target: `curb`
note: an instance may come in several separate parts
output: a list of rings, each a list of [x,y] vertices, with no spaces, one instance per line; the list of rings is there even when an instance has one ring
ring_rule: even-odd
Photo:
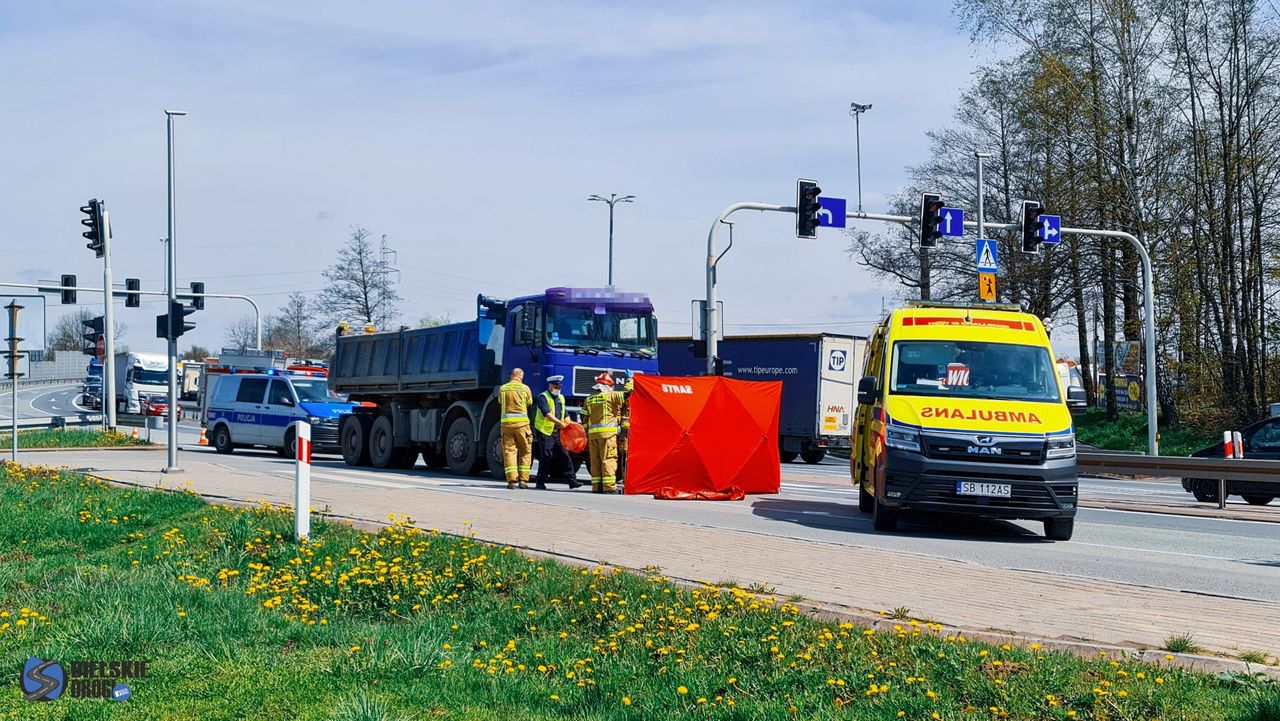
[[[936,630],[928,627],[924,621],[914,618],[920,633],[935,636],[962,636],[967,640],[998,646],[1005,644],[1027,649],[1035,643],[1043,650],[1060,652],[1091,660],[1102,658],[1121,659],[1157,666],[1169,666],[1204,674],[1228,673],[1261,674],[1280,682],[1280,666],[1260,665],[1224,657],[1169,652],[1132,645],[1117,645],[1083,639],[1057,638],[1042,638],[1009,631],[999,631],[935,623]],[[871,610],[799,600],[787,602],[811,618],[838,623],[849,622],[861,627],[887,632],[896,631],[895,626],[911,625],[913,619],[891,619]],[[555,560],[573,565],[615,568],[640,575],[647,571],[577,556],[511,544],[500,544],[519,550],[529,556]],[[333,512],[314,511],[312,516],[348,522],[353,527],[374,531],[390,526],[389,522]],[[255,508],[259,505],[251,500],[226,497],[208,493],[195,493],[202,498],[233,506]],[[84,472],[89,476],[117,485],[173,492],[189,492],[171,488],[111,479],[91,472]],[[675,586],[686,589],[724,588],[715,584],[664,575]],[[757,595],[781,598],[776,592],[766,591]],[[464,539],[460,534],[438,531],[444,535]]]
[[[78,452],[93,451],[156,451],[165,449],[164,445],[156,444],[151,445],[126,446],[80,447],[38,448],[25,449],[19,447],[19,453],[44,453],[78,451]]]

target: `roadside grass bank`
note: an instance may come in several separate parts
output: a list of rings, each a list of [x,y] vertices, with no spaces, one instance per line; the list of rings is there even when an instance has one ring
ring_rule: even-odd
[[[1083,414],[1074,417],[1075,434],[1077,441],[1101,448],[1145,454],[1147,450],[1147,424],[1145,414],[1122,412],[1115,421],[1108,420],[1104,410],[1091,408]],[[1221,431],[1212,432],[1200,427],[1160,428],[1160,454],[1172,456],[1186,456],[1221,440]]]
[[[116,447],[150,445],[139,439],[135,439],[129,434],[118,430],[106,431],[99,429],[75,428],[58,429],[40,428],[41,429],[19,430],[18,439],[19,449],[71,448],[76,447]],[[0,449],[11,448],[12,434],[8,432],[0,433]]]
[[[120,488],[60,470],[0,465],[0,662],[15,673],[0,674],[0,716],[33,719],[654,719],[1041,719],[1262,721],[1280,706],[1274,682],[1240,674],[1214,677],[1121,659],[1091,659],[929,635],[927,625],[904,618],[896,631],[873,631],[810,619],[779,598],[735,588],[680,589],[664,578],[529,558],[509,548],[417,528],[402,517],[375,534],[316,518],[310,543],[291,543],[292,514],[279,508],[242,509],[208,505],[193,494]],[[29,656],[59,660],[146,660],[146,677],[126,680],[132,695],[126,702],[64,697],[44,704],[22,701],[17,672]]]

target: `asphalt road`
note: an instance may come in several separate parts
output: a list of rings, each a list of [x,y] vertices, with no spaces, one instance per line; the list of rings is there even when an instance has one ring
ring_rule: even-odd
[[[367,488],[405,488],[511,500],[535,512],[539,505],[562,505],[694,525],[855,547],[874,548],[1004,568],[1244,599],[1280,602],[1280,524],[1122,511],[1081,509],[1072,542],[1046,542],[1039,523],[970,520],[939,517],[905,517],[897,534],[874,532],[868,515],[861,514],[843,462],[784,465],[781,494],[751,497],[742,503],[659,503],[646,496],[597,496],[582,488],[571,493],[563,484],[546,491],[511,491],[486,477],[460,478],[419,466],[409,472],[347,467],[340,459],[316,457],[312,474],[316,480]],[[183,450],[234,469],[292,478],[292,464],[269,451],[239,450],[230,456],[216,456],[211,449],[196,447]],[[1119,489],[1132,496],[1133,484],[1097,479],[1082,479],[1082,496]],[[1182,489],[1166,484],[1152,484],[1152,492],[1166,493]]]
[[[17,415],[18,419],[43,418],[58,416],[72,417],[92,412],[80,405],[80,385],[43,385],[24,387],[19,380],[17,399]],[[12,392],[6,389],[0,393],[0,420],[12,419]]]

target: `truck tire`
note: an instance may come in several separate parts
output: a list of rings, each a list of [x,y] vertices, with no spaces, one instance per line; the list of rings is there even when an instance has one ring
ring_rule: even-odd
[[[1260,505],[1258,506],[1268,505],[1274,498],[1274,496],[1251,494],[1243,495],[1241,496],[1249,505]]]
[[[500,424],[495,424],[490,430],[485,445],[485,457],[488,469],[492,477],[499,480],[505,480],[505,468],[502,456],[501,441],[501,431]]]
[[[1070,540],[1073,534],[1074,524],[1074,518],[1052,518],[1044,520],[1045,534],[1048,539],[1056,541],[1066,541]]]
[[[875,530],[885,532],[891,532],[896,531],[899,517],[899,510],[888,508],[877,499],[873,499],[872,522]]]
[[[422,451],[422,456],[424,464],[430,469],[438,469],[445,468],[447,465],[445,454],[437,448],[433,447]]]
[[[224,425],[220,425],[215,428],[211,442],[217,452],[221,454],[231,454],[234,450],[234,444],[232,443],[230,433],[228,427]]]
[[[408,470],[412,469],[416,466],[419,454],[419,450],[408,448],[401,448],[402,455],[401,462],[395,467],[402,470]]]
[[[782,463],[792,463],[799,457],[799,453],[794,451],[780,451],[780,459]]]
[[[446,462],[451,472],[456,475],[471,476],[477,475],[485,463],[485,459],[481,457],[477,452],[472,421],[466,417],[461,417],[454,420],[450,426],[445,438]]]
[[[369,416],[361,414],[344,415],[340,429],[340,440],[342,455],[344,460],[348,466],[361,467],[370,465],[368,437],[372,424],[372,420]]]
[[[819,448],[817,449],[810,449],[801,452],[800,456],[807,464],[818,464],[826,457],[826,449]]]
[[[386,469],[400,469],[408,450],[394,446],[394,436],[392,420],[389,416],[379,416],[373,423],[368,435],[368,450],[370,462],[374,467]]]
[[[1216,503],[1218,498],[1217,487],[1217,482],[1200,479],[1193,479],[1190,483],[1193,496],[1198,502],[1207,503]]]
[[[875,498],[872,494],[867,492],[860,482],[858,485],[859,500],[858,507],[860,512],[865,513],[871,513],[875,505]]]

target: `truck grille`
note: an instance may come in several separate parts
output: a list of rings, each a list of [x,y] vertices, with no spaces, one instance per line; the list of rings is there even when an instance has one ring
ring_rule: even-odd
[[[608,372],[616,382],[625,376],[626,371],[622,369],[615,369],[599,367],[588,367],[576,366],[573,370],[573,383],[571,389],[571,395],[581,397],[590,396],[596,392],[593,388],[596,377],[603,372]]]
[[[927,457],[941,460],[1009,464],[1023,464],[1038,465],[1043,462],[1044,441],[1040,439],[1024,440],[1001,438],[994,444],[987,446],[978,445],[972,438],[956,437],[925,437],[926,453]],[[975,448],[984,451],[998,451],[998,453],[969,452]]]

